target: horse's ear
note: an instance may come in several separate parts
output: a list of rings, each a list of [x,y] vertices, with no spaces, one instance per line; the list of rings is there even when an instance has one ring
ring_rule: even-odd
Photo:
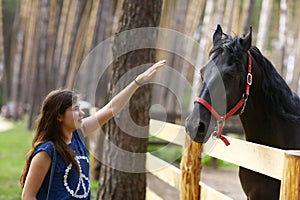
[[[217,28],[214,33],[213,38],[213,44],[214,46],[217,45],[218,41],[220,41],[222,38],[222,34],[223,34],[221,26],[220,26],[218,23]]]
[[[246,50],[249,50],[252,44],[252,26],[250,26],[250,28],[249,32],[245,36],[241,38],[241,43]]]

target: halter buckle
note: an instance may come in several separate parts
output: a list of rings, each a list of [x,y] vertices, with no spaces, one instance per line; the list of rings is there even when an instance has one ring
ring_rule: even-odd
[[[247,75],[247,83],[248,85],[252,85],[252,75],[253,74],[249,73]]]
[[[214,131],[212,133],[212,137],[214,140],[218,139],[218,133],[217,126],[216,126]]]
[[[221,116],[219,120],[218,119],[217,124],[218,128],[223,128],[225,125],[225,120],[223,116]]]
[[[244,93],[242,97],[244,100],[244,102],[240,113],[239,114],[240,116],[244,113],[247,102],[249,95],[247,95]]]

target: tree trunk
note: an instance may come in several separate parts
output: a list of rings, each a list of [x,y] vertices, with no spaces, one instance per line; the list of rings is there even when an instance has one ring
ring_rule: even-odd
[[[32,127],[33,120],[38,113],[42,102],[42,99],[46,96],[47,80],[48,77],[46,69],[46,64],[47,42],[47,29],[49,18],[49,4],[47,0],[39,1],[38,10],[38,14],[37,16],[40,20],[37,21],[36,37],[36,47],[37,51],[35,54],[36,63],[32,66],[35,67],[35,74],[32,95],[33,97],[31,103],[31,108],[29,126],[31,129]]]
[[[111,120],[107,123],[105,128],[106,132],[106,139],[104,145],[104,163],[101,168],[98,195],[97,199],[126,199],[130,200],[141,199],[145,199],[146,183],[145,166],[145,162],[147,147],[147,140],[148,131],[146,127],[149,123],[149,118],[148,113],[150,108],[151,96],[151,86],[145,85],[138,90],[131,99],[129,106],[129,118],[125,110],[119,113],[116,120]],[[128,30],[140,27],[156,27],[159,23],[162,0],[154,0],[141,1],[137,0],[124,0],[123,5],[122,14],[119,23],[118,33]],[[132,74],[132,68],[144,64],[153,63],[155,58],[155,51],[151,49],[142,49],[129,52],[119,57],[113,64],[113,77],[111,83],[111,92],[115,91],[119,88],[125,87],[133,78],[117,85],[127,71],[134,77],[138,74]],[[114,45],[113,52],[116,56],[118,50],[126,48],[126,45],[131,45],[123,41],[115,40]],[[145,127],[138,130],[128,130],[122,131],[118,126],[121,122],[123,127],[132,128],[132,120],[139,127]],[[139,133],[135,136],[132,134]]]
[[[226,7],[225,9],[224,16],[223,20],[224,18],[223,24],[224,22],[224,27],[225,33],[231,34],[232,28],[233,15],[234,5],[235,1],[233,0],[228,0],[226,3]]]
[[[284,77],[286,77],[287,68],[286,55],[287,40],[288,16],[288,12],[289,14],[287,0],[281,0],[280,2],[280,6],[279,25],[278,37],[279,43],[279,56],[278,56],[280,59],[278,63],[279,64],[278,69],[279,69],[279,73]]]
[[[269,24],[271,20],[270,18],[272,9],[273,1],[274,0],[263,0],[262,3],[261,11],[260,15],[259,26],[257,37],[257,41],[256,45],[263,53],[266,48],[267,41],[267,36],[269,28]]]
[[[202,27],[203,27],[200,34],[201,36],[199,40],[199,46],[202,48],[198,50],[197,61],[197,63],[195,67],[195,70],[193,78],[193,91],[191,95],[191,99],[195,99],[196,92],[198,92],[201,86],[199,81],[200,79],[200,69],[206,61],[208,57],[207,55],[210,39],[210,35],[212,28],[210,24],[211,20],[212,22],[213,13],[214,1],[207,1],[206,4],[204,18],[202,23],[203,23]],[[192,110],[193,104],[194,106],[193,101],[190,101],[189,110]]]
[[[292,81],[290,85],[291,85],[292,90],[298,93],[299,83],[300,72],[300,68],[298,63],[300,62],[300,45],[299,47],[300,43],[300,29],[298,29],[298,33],[296,41],[296,52],[294,65],[294,69],[293,74]]]
[[[59,23],[57,31],[57,36],[55,46],[53,61],[53,74],[55,74],[55,76],[53,80],[55,84],[55,87],[63,86],[61,84],[62,81],[60,80],[62,79],[60,73],[60,64],[61,64],[63,48],[65,39],[64,36],[66,31],[68,15],[70,9],[71,1],[72,0],[64,0],[62,5],[61,12],[59,18]]]
[[[11,63],[13,48],[12,42],[15,38],[14,29],[12,25],[16,15],[17,15],[17,6],[13,7],[10,7],[8,1],[2,1],[2,9],[3,19],[2,23],[3,27],[3,37],[4,53],[4,57],[5,63],[3,71],[4,71],[3,82],[3,102],[5,103],[10,100],[11,96],[11,92],[12,76],[12,67]],[[5,6],[7,6],[7,9],[5,9]]]
[[[29,59],[29,63],[31,71],[29,81],[30,79],[29,88],[29,97],[28,101],[30,106],[29,117],[27,126],[30,130],[33,126],[33,123],[38,112],[39,110],[39,99],[38,93],[33,92],[36,90],[39,90],[37,81],[38,71],[36,66],[37,66],[38,44],[39,43],[34,41],[38,38],[38,25],[37,25],[39,13],[39,2],[34,0],[31,0],[31,13],[30,18],[29,33],[28,33],[32,43],[31,44],[31,49],[25,50],[25,52],[32,50],[30,51],[32,52],[28,52],[30,58]],[[35,93],[38,96],[34,96]]]
[[[2,20],[3,22],[2,11],[2,0],[0,0],[0,93],[4,94],[2,92],[2,87],[3,83],[2,80],[3,82],[4,70],[4,51],[3,34],[3,25]],[[0,97],[0,104],[1,102],[1,101],[3,97],[1,95]]]

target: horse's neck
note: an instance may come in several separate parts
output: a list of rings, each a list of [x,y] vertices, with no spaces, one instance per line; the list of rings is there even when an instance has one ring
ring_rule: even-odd
[[[261,113],[262,114],[255,112],[261,110],[257,108],[253,108],[253,107],[248,105],[248,106],[245,111],[240,117],[242,123],[246,138],[248,141],[259,142],[260,142],[262,136],[266,130],[268,130],[270,125],[267,122],[266,124],[265,116],[266,118],[265,114]]]
[[[287,121],[283,121],[279,116],[273,115],[266,113],[259,102],[255,103],[255,101],[250,101],[247,105],[245,112],[240,116],[241,121],[244,129],[246,140],[249,141],[274,147],[282,148],[284,149],[290,147],[296,148],[300,148],[300,143],[298,142],[300,138],[300,134],[294,134],[298,132],[300,125]]]
[[[279,119],[275,116],[271,116],[267,113],[265,112],[262,103],[261,105],[261,100],[257,99],[250,99],[249,97],[249,101],[246,107],[245,111],[240,117],[245,133],[246,139],[249,141],[268,145],[273,146],[272,142],[273,140],[272,136],[273,138],[277,133],[274,132],[280,131],[280,127],[278,127],[278,123]]]

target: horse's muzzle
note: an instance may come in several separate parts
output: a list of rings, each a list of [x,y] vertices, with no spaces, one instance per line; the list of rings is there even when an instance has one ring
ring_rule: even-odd
[[[203,122],[199,121],[199,119],[194,119],[191,114],[186,120],[185,122],[185,126],[186,132],[190,137],[193,141],[200,143],[205,143],[209,138],[206,133],[207,133],[207,125]]]

